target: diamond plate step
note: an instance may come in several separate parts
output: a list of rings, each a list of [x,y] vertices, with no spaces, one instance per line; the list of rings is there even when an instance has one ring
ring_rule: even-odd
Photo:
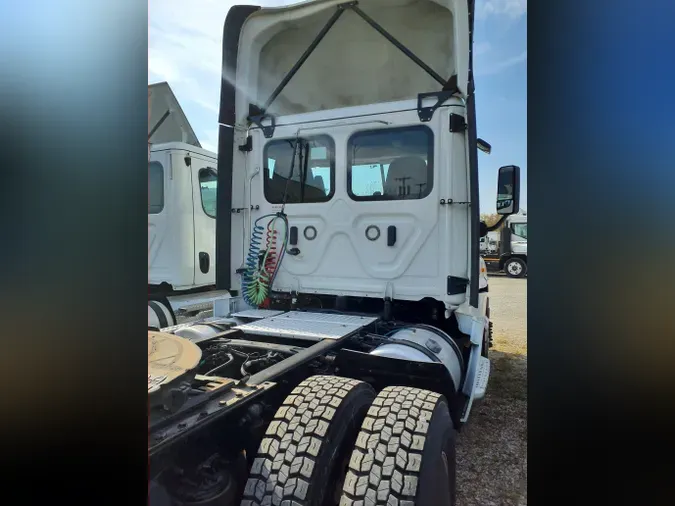
[[[232,317],[251,319],[263,319],[280,315],[284,313],[284,311],[264,309],[251,309],[241,311],[231,314]]]
[[[326,339],[338,339],[353,333],[366,326],[378,320],[378,317],[371,317],[322,313],[292,311],[281,315],[256,321],[235,327],[245,333],[268,336],[311,340],[316,341]]]

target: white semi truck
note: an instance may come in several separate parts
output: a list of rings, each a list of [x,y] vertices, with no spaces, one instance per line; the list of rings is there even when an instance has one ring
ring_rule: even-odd
[[[225,19],[217,174],[216,285],[228,295],[215,304],[212,318],[148,332],[150,504],[248,506],[277,505],[324,506],[386,505],[433,506],[456,504],[456,435],[487,390],[490,373],[490,303],[478,244],[484,228],[479,221],[478,150],[488,145],[476,137],[475,91],[471,56],[474,3],[466,0],[315,0],[281,8],[232,7]],[[519,167],[507,166],[499,169],[497,209],[505,217],[519,209]]]
[[[481,243],[481,253],[486,264],[490,269],[502,270],[510,277],[519,278],[526,277],[528,268],[527,259],[527,216],[524,212],[507,217],[497,231],[488,232]],[[483,250],[483,243],[490,245]]]
[[[149,149],[148,172],[148,326],[161,329],[176,324],[176,312],[195,311],[208,308],[224,293],[215,291],[215,255],[217,175],[217,156],[213,152],[203,149],[167,83],[149,85]]]
[[[480,239],[480,251],[482,255],[493,255],[498,253],[499,241],[499,233],[494,231],[489,233],[485,236]]]

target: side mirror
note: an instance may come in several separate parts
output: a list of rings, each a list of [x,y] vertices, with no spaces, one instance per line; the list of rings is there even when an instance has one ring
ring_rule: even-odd
[[[487,154],[491,154],[491,145],[479,137],[477,140],[477,148],[483,152]]]
[[[502,215],[510,215],[519,212],[519,202],[520,182],[519,177],[520,167],[513,165],[509,166],[504,166],[499,168],[498,177],[498,184],[496,206],[497,214]]]

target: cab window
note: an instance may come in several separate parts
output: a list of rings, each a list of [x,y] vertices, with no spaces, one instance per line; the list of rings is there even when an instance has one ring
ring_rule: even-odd
[[[209,216],[215,218],[216,216],[217,192],[217,172],[214,168],[201,169],[198,174],[202,207],[205,213]]]
[[[429,195],[433,187],[433,134],[427,126],[407,127],[366,131],[355,133],[348,141],[348,192],[353,200],[397,200],[422,199]]]
[[[148,214],[158,214],[162,212],[164,205],[164,173],[162,164],[158,162],[154,161],[148,163]]]
[[[513,234],[523,238],[527,240],[527,224],[525,223],[521,223],[519,224],[513,224],[511,225],[511,229]]]
[[[334,146],[333,140],[327,136],[316,136],[314,137],[271,141],[265,146],[264,157],[264,192],[266,200],[273,204],[289,204],[327,202],[334,194],[335,177]]]

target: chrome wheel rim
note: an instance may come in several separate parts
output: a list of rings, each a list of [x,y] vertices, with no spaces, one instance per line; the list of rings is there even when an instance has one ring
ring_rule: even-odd
[[[522,271],[522,266],[517,262],[513,262],[509,264],[508,268],[508,272],[514,275],[519,275]]]

